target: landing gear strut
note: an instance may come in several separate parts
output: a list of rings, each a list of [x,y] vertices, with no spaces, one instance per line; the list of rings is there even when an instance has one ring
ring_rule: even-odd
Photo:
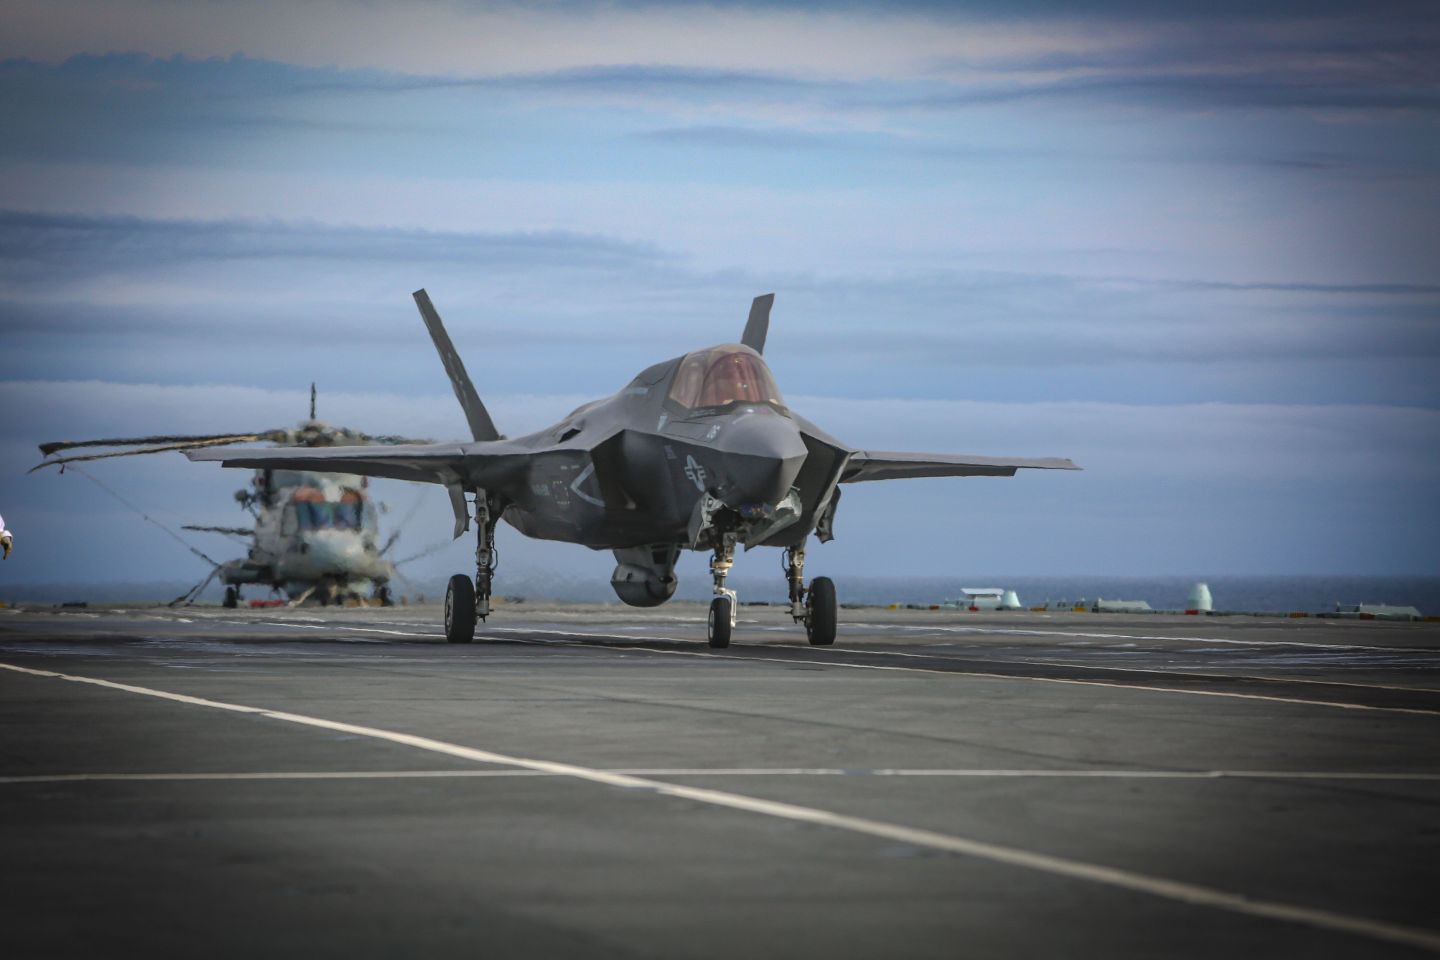
[[[477,530],[476,573],[473,582],[462,574],[452,575],[447,588],[444,619],[446,640],[451,643],[468,643],[472,641],[477,620],[483,621],[490,615],[493,577],[496,569],[495,530],[499,518],[484,490],[478,490],[475,497],[475,522]]]
[[[738,598],[736,592],[725,587],[725,580],[734,562],[735,538],[734,533],[726,533],[721,535],[710,564],[710,568],[714,584],[714,597],[711,602],[707,624],[707,637],[710,648],[728,648],[735,621]]]
[[[786,573],[789,586],[790,614],[795,621],[804,624],[811,645],[832,645],[836,636],[837,614],[836,592],[833,581],[826,577],[816,578],[807,589],[804,583],[803,576],[805,557],[805,547],[803,543],[787,550],[785,556]]]

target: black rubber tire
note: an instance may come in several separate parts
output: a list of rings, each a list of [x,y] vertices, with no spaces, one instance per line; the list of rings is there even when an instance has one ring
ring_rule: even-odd
[[[239,591],[233,586],[225,588],[224,597],[222,603],[223,607],[232,609],[238,607],[239,595]]]
[[[476,609],[474,584],[470,578],[462,574],[456,574],[449,579],[444,606],[444,626],[447,643],[470,643],[473,639],[476,622]]]
[[[720,649],[729,647],[732,631],[732,602],[729,597],[718,596],[713,599],[709,609],[707,625],[707,638],[710,647]]]
[[[835,588],[832,579],[825,577],[818,577],[812,581],[806,599],[807,616],[805,623],[810,645],[831,645],[835,641],[837,626],[837,605]]]

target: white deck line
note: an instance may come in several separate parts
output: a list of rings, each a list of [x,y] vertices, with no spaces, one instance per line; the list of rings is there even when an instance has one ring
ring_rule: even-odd
[[[620,768],[604,772],[634,776],[743,777],[824,777],[977,778],[1123,780],[1137,779],[1176,780],[1255,779],[1287,781],[1440,782],[1440,773],[1391,773],[1383,772],[1214,770],[1204,771],[1131,770],[958,769],[850,768]],[[461,770],[339,771],[250,771],[187,773],[176,772],[55,774],[0,776],[0,785],[81,782],[152,782],[380,780],[557,776],[553,773],[525,769]]]
[[[1211,691],[1073,679],[1015,676],[993,673],[822,661],[823,665],[855,669],[892,670],[981,678],[1079,685],[1205,696],[1213,696],[1429,716],[1440,716],[1440,710],[1376,706],[1228,691]],[[285,620],[227,620],[217,621],[237,625],[259,625],[315,630],[338,629],[426,639],[443,639],[443,634]],[[1398,687],[1298,679],[1176,671],[1178,675],[1342,686],[1424,693],[1440,693],[1426,688]],[[1176,639],[1194,641],[1275,644],[1267,641],[1224,641],[1207,638],[1179,637],[1169,638],[1098,634],[1063,634],[1050,631],[1023,631],[1007,628],[996,631],[975,627],[946,628],[936,625],[938,629],[981,632],[1002,632],[1119,639]],[[661,650],[638,646],[611,647],[651,653],[771,662],[812,664],[816,661],[750,656],[738,656],[699,650],[695,651]],[[696,645],[704,642],[696,639],[658,635],[639,636],[567,630],[563,633],[596,639],[621,640],[637,643],[660,641]],[[1033,664],[1028,661],[995,660],[1019,666],[1044,665],[1082,667],[1089,669],[1127,671],[1163,675],[1168,672],[1144,668],[1097,666],[1044,661]],[[482,628],[492,633],[558,633],[562,632],[524,627],[487,627]],[[899,651],[865,650],[866,655],[926,658],[932,655]],[[558,640],[520,640],[511,642],[554,645],[593,646]],[[828,649],[779,644],[770,646],[821,651]],[[1394,650],[1399,648],[1351,647],[1351,649]],[[1331,645],[1298,644],[1294,645],[1335,647]]]
[[[752,662],[771,662],[881,671],[916,672],[944,676],[1101,687],[1196,696],[1204,696],[1287,703],[1340,709],[1383,712],[1434,717],[1440,717],[1440,710],[1381,706],[1260,694],[1156,686],[1095,680],[1009,675],[1001,673],[889,665],[849,663],[837,660],[820,660],[726,654],[721,652],[658,649],[636,645],[596,645],[560,639],[552,640],[506,638],[511,642],[539,645],[564,645],[600,650],[623,650],[667,655],[700,657]],[[567,631],[570,635],[603,639],[627,640],[633,643],[656,640],[696,644],[704,641],[658,636],[640,637]],[[489,628],[490,632],[550,632],[518,628]]]
[[[570,764],[512,756],[413,735],[298,714],[212,700],[116,682],[0,663],[0,668],[18,673],[91,685],[201,707],[262,716],[286,722],[377,739],[463,759],[555,774],[608,786],[642,790],[712,806],[810,824],[1137,892],[1168,900],[1402,944],[1440,953],[1440,932],[1273,901],[1254,899],[1242,894],[956,836],[722,791],[691,787]]]
[[[1020,636],[1051,636],[1090,639],[1164,641],[1181,641],[1195,643],[1260,646],[1282,646],[1329,650],[1355,650],[1440,656],[1440,651],[1432,648],[1399,647],[1345,643],[1329,643],[1312,641],[1205,637],[1174,635],[1125,634],[1012,627],[970,626],[943,624],[908,624],[866,623],[857,621],[851,625],[910,631],[938,631],[963,634],[990,634]]]
[[[1390,691],[1440,694],[1440,689],[1285,677],[1272,677],[1248,674],[1222,674],[1188,670],[1166,671],[1150,668],[1084,664],[1048,660],[1034,661],[993,658],[992,662],[1024,666],[1062,666],[1106,671],[1180,675],[1187,676],[1360,688]],[[1025,633],[1050,635],[1051,631],[1022,631],[1007,627],[996,630],[974,627],[948,627],[941,625],[918,627],[905,625],[869,624],[856,623],[855,626],[879,627],[898,626],[908,630],[938,629],[982,633]],[[443,639],[443,633],[424,633],[368,627],[341,626],[342,629],[418,638]],[[694,643],[699,641],[672,637],[582,633],[578,631],[566,631],[582,636],[638,641],[651,640]],[[1323,646],[1335,650],[1338,645],[1319,645],[1282,641],[1221,640],[1208,638],[1177,637],[1171,638],[1193,642],[1217,642],[1247,644]],[[863,651],[869,655],[916,658],[937,658],[945,655],[874,649]],[[335,624],[295,623],[283,621],[262,621],[270,625],[294,627],[304,629],[335,629]],[[1161,638],[1127,635],[1079,634],[1053,633],[1060,636],[1152,640]],[[836,648],[820,648],[784,643],[766,646],[822,652]],[[495,632],[523,632],[528,628],[486,627]],[[1361,649],[1373,651],[1405,649],[1349,646],[1340,649]],[[1421,653],[1436,653],[1422,649]]]
[[[1252,680],[1271,683],[1288,683],[1323,686],[1334,686],[1397,692],[1408,692],[1440,695],[1440,688],[1390,685],[1291,677],[1233,673],[1216,673],[1203,670],[1183,669],[1165,670],[1147,667],[1077,663],[1069,661],[1042,659],[1029,660],[994,657],[984,657],[986,662],[1007,664],[1017,666],[1053,666],[1102,671],[1144,673],[1150,674],[1231,680]],[[921,653],[867,648],[863,653],[870,655],[923,659],[946,659],[946,653]],[[823,647],[819,648],[793,643],[772,645],[788,649],[844,652],[845,648]]]

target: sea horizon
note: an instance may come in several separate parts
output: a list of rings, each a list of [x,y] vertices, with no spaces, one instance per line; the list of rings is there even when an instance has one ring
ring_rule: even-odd
[[[1023,607],[1066,601],[1074,603],[1108,600],[1144,601],[1157,610],[1184,610],[1196,582],[1207,583],[1216,612],[1332,612],[1337,603],[1381,603],[1418,608],[1423,614],[1440,614],[1440,575],[1166,575],[1156,576],[1094,575],[1014,576],[983,574],[974,576],[920,577],[834,576],[842,604],[934,604],[958,598],[962,588],[995,588],[1015,590]],[[127,602],[168,602],[189,592],[194,582],[162,580],[0,584],[0,602],[45,604]],[[563,601],[620,604],[606,580],[530,572],[497,578],[495,595],[512,600]],[[785,582],[779,576],[763,579],[732,577],[730,583],[744,602],[785,602]],[[444,598],[444,577],[420,577],[392,582],[394,595],[418,602]],[[709,578],[692,576],[682,580],[674,600],[706,600],[710,595]],[[222,588],[213,583],[198,599],[203,603],[219,603]],[[256,586],[243,589],[245,599],[265,599],[271,592]]]

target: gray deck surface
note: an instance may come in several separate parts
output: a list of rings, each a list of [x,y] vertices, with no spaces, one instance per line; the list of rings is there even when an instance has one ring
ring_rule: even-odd
[[[677,604],[656,610],[524,604],[500,607],[470,647],[442,643],[437,608],[316,610],[120,609],[0,611],[0,664],[64,676],[0,669],[0,898],[6,958],[81,956],[534,957],[1398,957],[1440,952],[1440,625],[1121,615],[842,610],[838,645],[814,650],[778,609],[743,607],[730,651],[708,650],[701,605]]]

